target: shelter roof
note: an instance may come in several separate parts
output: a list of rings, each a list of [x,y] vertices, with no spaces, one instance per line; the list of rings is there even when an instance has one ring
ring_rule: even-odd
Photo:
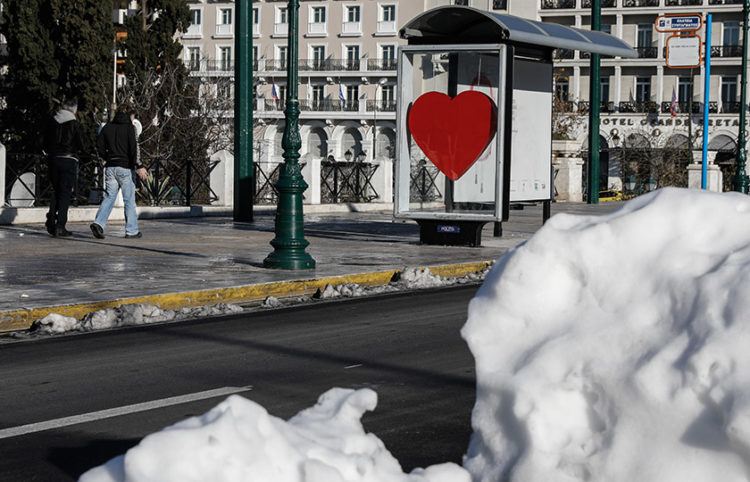
[[[585,51],[605,55],[632,58],[638,54],[626,43],[620,39],[604,32],[580,29],[553,23],[536,21],[510,15],[489,12],[470,7],[460,6],[442,6],[427,11],[415,17],[401,29],[400,36],[408,40],[410,44],[454,44],[477,43],[510,43],[523,44],[551,49],[567,49]]]

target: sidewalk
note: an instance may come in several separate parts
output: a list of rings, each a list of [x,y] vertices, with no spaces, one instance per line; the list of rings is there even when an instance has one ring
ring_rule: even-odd
[[[418,225],[412,221],[393,221],[391,212],[305,214],[305,237],[310,243],[307,251],[316,261],[316,269],[301,271],[263,269],[263,259],[274,250],[269,243],[274,237],[274,215],[258,212],[252,224],[234,223],[230,217],[205,217],[139,220],[143,239],[125,239],[123,223],[109,224],[106,240],[93,239],[86,221],[69,223],[67,228],[75,234],[69,238],[51,238],[42,224],[19,224],[0,227],[0,332],[28,329],[33,321],[53,312],[80,319],[86,313],[123,304],[147,302],[169,309],[229,302],[236,303],[262,300],[270,295],[278,297],[313,293],[327,284],[352,283],[375,285],[388,283],[395,273],[407,267],[427,267],[440,276],[459,276],[478,271],[530,236],[541,227],[542,205],[511,211],[510,221],[503,223],[503,237],[493,237],[493,224],[485,225],[481,248],[420,245]],[[612,211],[622,203],[591,205],[573,203],[553,203],[552,213],[600,214]]]

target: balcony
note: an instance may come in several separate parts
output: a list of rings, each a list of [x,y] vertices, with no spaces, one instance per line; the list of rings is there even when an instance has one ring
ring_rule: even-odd
[[[615,8],[617,5],[617,0],[601,0],[601,7],[604,8]],[[582,8],[591,8],[591,0],[582,0],[582,5],[581,3]]]
[[[362,35],[362,26],[361,22],[342,22],[342,35],[351,36]]]
[[[576,0],[542,0],[541,5],[541,9],[574,9],[576,6]]]
[[[574,58],[574,50],[568,49],[555,49],[553,52],[553,60],[568,60]]]
[[[709,0],[709,4],[712,5],[741,5],[743,4],[743,0]]]
[[[220,60],[202,59],[199,61],[189,59],[184,61],[184,64],[187,69],[192,72],[234,72],[234,60]],[[253,70],[257,72],[258,65],[258,61],[253,61]]]
[[[216,35],[221,36],[232,36],[234,32],[234,25],[232,24],[220,24],[216,25]]]
[[[359,111],[359,100],[343,101],[336,99],[311,100],[307,99],[298,101],[301,112],[306,112],[310,111],[317,112],[355,112]],[[285,101],[281,99],[277,100],[273,99],[264,99],[264,111],[279,112],[283,111],[285,107]]]
[[[676,102],[676,109],[677,113],[688,113],[689,109],[690,102],[682,101],[684,102]],[[671,101],[665,101],[661,103],[661,113],[670,113],[671,109]],[[700,113],[701,103],[696,101],[692,103],[692,110],[694,114]]]
[[[376,33],[380,35],[395,35],[397,32],[397,26],[395,21],[377,21],[377,29]]]
[[[277,36],[288,36],[289,27],[289,23],[276,23],[274,26],[274,35]]]
[[[308,35],[317,36],[325,36],[327,33],[327,26],[325,22],[308,22]]]
[[[360,59],[349,60],[347,59],[299,59],[299,71],[317,71],[321,72],[336,71],[360,71],[364,66],[371,70],[396,70],[396,59],[370,59],[366,62]],[[271,59],[260,60],[260,66],[263,71],[286,71],[287,65],[287,60]]]
[[[658,47],[634,47],[638,55],[638,58],[657,58],[658,51]]]
[[[605,113],[611,113],[615,112],[615,103],[610,101],[608,102],[602,102],[600,105],[600,112]],[[589,112],[590,102],[586,101],[579,101],[578,104],[578,113],[585,114]]]
[[[371,111],[390,112],[396,112],[396,102],[393,100],[389,100],[383,99],[381,100],[367,100],[366,105],[366,109],[369,113]]]
[[[721,111],[723,113],[740,113],[742,104],[739,102],[733,101],[735,102],[722,102]]]
[[[711,46],[711,56],[714,58],[739,57],[742,57],[742,45],[722,45],[720,46]]]
[[[656,102],[652,101],[625,101],[619,103],[619,113],[654,113],[658,112],[658,106]]]
[[[385,59],[368,59],[367,63],[367,67],[368,71],[393,71],[397,70],[397,60],[394,58],[387,58]]]
[[[659,7],[659,0],[623,0],[623,6],[626,7]]]
[[[665,6],[700,6],[703,4],[703,0],[665,0]]]

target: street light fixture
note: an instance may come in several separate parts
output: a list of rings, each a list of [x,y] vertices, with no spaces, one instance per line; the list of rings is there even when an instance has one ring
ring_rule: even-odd
[[[347,161],[351,161],[353,154],[351,151],[352,150],[347,150],[344,155],[345,160]]]
[[[373,130],[372,135],[373,139],[372,152],[372,160],[375,161],[376,157],[377,128],[377,114],[379,105],[377,96],[378,92],[378,88],[382,87],[388,80],[385,78],[381,78],[377,83],[375,88],[374,105],[374,111]]]
[[[358,159],[360,162],[364,162],[366,159],[367,155],[366,151],[360,151],[360,153],[358,155]]]

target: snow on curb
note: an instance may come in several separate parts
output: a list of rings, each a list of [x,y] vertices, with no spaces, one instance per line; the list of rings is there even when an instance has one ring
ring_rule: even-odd
[[[33,322],[30,331],[37,333],[50,335],[76,331],[85,332],[129,326],[141,325],[239,313],[244,311],[243,307],[236,304],[221,303],[213,305],[175,310],[163,309],[150,303],[134,303],[88,313],[81,320],[56,313],[52,313]],[[354,283],[348,283],[333,285],[329,284],[311,296],[295,297],[283,300],[270,295],[259,305],[259,309],[273,309],[294,304],[309,302],[313,299],[328,299],[358,297],[388,293],[406,290],[423,289],[481,282],[492,267],[491,263],[481,271],[454,278],[442,277],[431,272],[429,268],[419,268],[411,267],[403,269],[388,285],[365,286]]]
[[[78,321],[74,318],[52,313],[32,323],[31,331],[47,334],[58,334],[73,331],[91,331],[128,326],[141,325],[203,317],[233,314],[242,312],[243,308],[238,305],[221,303],[216,305],[193,308],[183,308],[179,310],[163,310],[149,303],[125,304],[119,307],[100,310],[88,314]]]

